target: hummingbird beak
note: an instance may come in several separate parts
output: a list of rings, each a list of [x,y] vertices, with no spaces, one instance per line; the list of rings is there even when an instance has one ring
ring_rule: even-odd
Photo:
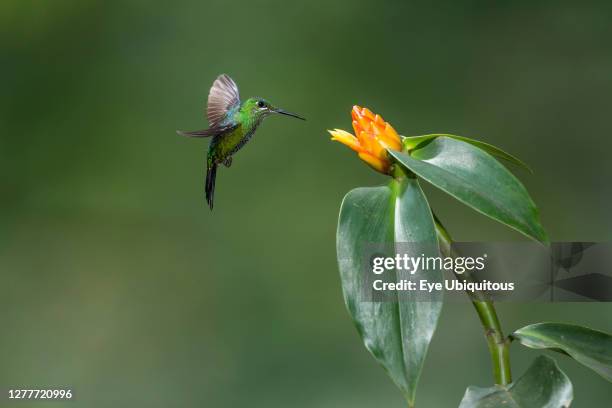
[[[297,118],[302,120],[306,120],[305,118],[294,113],[289,112],[281,109],[274,109],[273,112],[276,113],[292,117]]]

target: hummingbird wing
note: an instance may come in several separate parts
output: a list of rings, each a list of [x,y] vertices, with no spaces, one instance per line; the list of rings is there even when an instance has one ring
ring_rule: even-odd
[[[228,125],[208,128],[208,129],[193,131],[183,131],[177,130],[177,134],[182,136],[193,137],[208,137],[223,134],[235,129],[239,124],[230,124]]]
[[[207,116],[210,128],[218,127],[225,118],[228,111],[240,104],[240,100],[238,88],[235,82],[226,74],[221,74],[214,82],[209,93],[207,107]]]

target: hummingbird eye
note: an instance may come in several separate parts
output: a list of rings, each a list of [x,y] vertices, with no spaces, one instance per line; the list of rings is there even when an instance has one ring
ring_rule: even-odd
[[[265,105],[266,104],[262,101],[260,99],[257,103],[257,105],[259,108],[263,108]]]

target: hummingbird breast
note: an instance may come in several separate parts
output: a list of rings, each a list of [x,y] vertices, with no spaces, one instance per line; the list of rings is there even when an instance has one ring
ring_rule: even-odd
[[[210,151],[216,162],[221,162],[235,154],[237,152],[251,139],[255,132],[256,126],[252,127],[248,127],[243,124],[242,124],[231,131],[230,132],[216,136],[211,142]]]
[[[238,151],[251,139],[255,132],[255,130],[250,130],[252,131],[245,132],[238,142],[233,148],[230,153],[230,156],[234,154]]]

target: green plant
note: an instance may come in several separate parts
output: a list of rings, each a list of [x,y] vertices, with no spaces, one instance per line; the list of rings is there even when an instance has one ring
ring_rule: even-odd
[[[429,344],[436,328],[442,307],[442,292],[432,292],[425,302],[411,293],[397,291],[391,301],[364,301],[363,296],[366,284],[363,278],[364,245],[368,243],[387,244],[394,248],[400,243],[411,242],[426,245],[413,247],[411,256],[438,255],[453,256],[451,236],[432,211],[420,185],[422,180],[430,183],[481,213],[518,231],[531,239],[547,244],[549,239],[540,223],[537,208],[521,182],[496,159],[499,158],[526,168],[524,163],[504,151],[483,142],[448,134],[437,134],[409,137],[401,136],[379,116],[364,108],[354,107],[352,114],[355,135],[338,129],[331,131],[332,139],[341,142],[357,152],[360,158],[377,171],[391,177],[384,186],[358,188],[349,192],[342,201],[337,232],[337,254],[345,303],[365,346],[383,367],[404,395],[409,407],[414,407],[417,385]],[[530,348],[554,350],[569,356],[612,382],[612,336],[586,328],[564,324],[542,323],[527,326],[506,337],[503,332],[493,303],[481,292],[467,292],[483,326],[492,363],[495,385],[489,388],[468,387],[461,403],[460,408],[487,407],[569,407],[573,397],[572,383],[551,358],[540,355],[518,380],[512,381],[509,353],[510,342],[515,341]],[[429,271],[428,281],[441,282],[443,278],[441,272]],[[411,277],[395,269],[395,281]]]

